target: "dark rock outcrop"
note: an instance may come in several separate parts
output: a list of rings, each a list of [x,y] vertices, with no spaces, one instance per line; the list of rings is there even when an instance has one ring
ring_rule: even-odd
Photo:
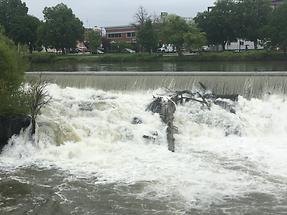
[[[143,120],[137,117],[134,117],[131,123],[135,125],[138,124],[142,124],[143,122]]]
[[[0,153],[3,148],[8,142],[9,139],[14,135],[19,135],[22,129],[24,129],[28,128],[31,122],[31,117],[27,116],[0,116]]]

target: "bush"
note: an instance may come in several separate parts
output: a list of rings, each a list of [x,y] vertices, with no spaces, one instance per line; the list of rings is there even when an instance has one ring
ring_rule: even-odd
[[[25,91],[22,87],[16,88],[12,86],[12,87],[6,84],[6,82],[2,81],[1,80],[0,87],[0,101],[1,99],[0,106],[0,116],[4,116],[23,115],[28,115],[28,114],[30,110],[30,97]]]
[[[23,57],[19,55],[15,46],[12,41],[11,41],[2,35],[0,35],[0,102],[0,115],[4,116],[9,115],[23,115],[27,114],[29,110],[28,99],[26,94],[21,86],[24,76],[24,72],[27,68],[27,64]]]
[[[27,64],[23,57],[19,55],[15,46],[12,41],[0,34],[0,79],[2,82],[6,82],[5,85],[10,87],[12,86],[16,88],[19,87],[23,80],[24,76],[24,72],[27,68]]]

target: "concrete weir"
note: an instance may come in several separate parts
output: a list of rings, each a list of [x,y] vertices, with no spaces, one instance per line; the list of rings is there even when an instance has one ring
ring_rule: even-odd
[[[105,90],[145,90],[162,88],[166,88],[174,90],[181,90],[190,89],[195,86],[200,82],[204,83],[210,89],[215,93],[220,94],[238,94],[246,96],[259,96],[263,93],[281,93],[285,94],[287,91],[287,72],[282,71],[270,72],[205,72],[199,71],[201,72],[26,72],[26,79],[29,80],[40,76],[41,75],[43,79],[53,83],[55,83],[63,87],[94,88]]]

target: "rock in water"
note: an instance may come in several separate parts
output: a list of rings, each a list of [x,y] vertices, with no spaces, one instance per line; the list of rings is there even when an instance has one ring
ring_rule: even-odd
[[[28,128],[31,122],[31,117],[27,116],[0,116],[0,152],[6,144],[7,144],[9,139],[14,135],[19,135],[22,129],[24,129]]]
[[[174,118],[174,114],[176,110],[176,106],[172,99],[161,97],[157,97],[159,98],[155,98],[153,102],[148,106],[146,110],[151,111],[154,113],[159,113],[162,121],[167,125],[166,134],[167,134],[168,150],[172,152],[175,152],[175,140],[174,135],[175,131],[175,127],[173,124]],[[148,139],[148,136],[144,136],[144,138]]]
[[[139,117],[134,117],[131,123],[134,124],[142,124],[143,123],[142,119],[138,118]]]

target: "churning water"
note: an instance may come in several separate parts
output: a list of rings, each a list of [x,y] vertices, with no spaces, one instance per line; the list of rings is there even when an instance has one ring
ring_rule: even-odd
[[[106,91],[91,89],[61,88],[55,84],[50,84],[48,90],[53,99],[52,103],[44,109],[38,120],[38,140],[36,144],[30,143],[24,131],[19,137],[13,138],[0,156],[0,214],[152,214],[287,214],[287,103],[285,95],[269,94],[257,99],[247,99],[241,96],[235,107],[237,114],[232,114],[217,106],[212,106],[210,111],[203,108],[197,103],[188,103],[178,107],[175,116],[175,124],[178,128],[178,134],[175,135],[176,153],[168,152],[165,130],[166,126],[160,119],[159,115],[144,111],[154,96],[164,90],[159,90],[128,92],[118,91]],[[134,116],[141,120],[143,124],[132,124]],[[143,138],[144,135],[155,137],[150,139]]]

